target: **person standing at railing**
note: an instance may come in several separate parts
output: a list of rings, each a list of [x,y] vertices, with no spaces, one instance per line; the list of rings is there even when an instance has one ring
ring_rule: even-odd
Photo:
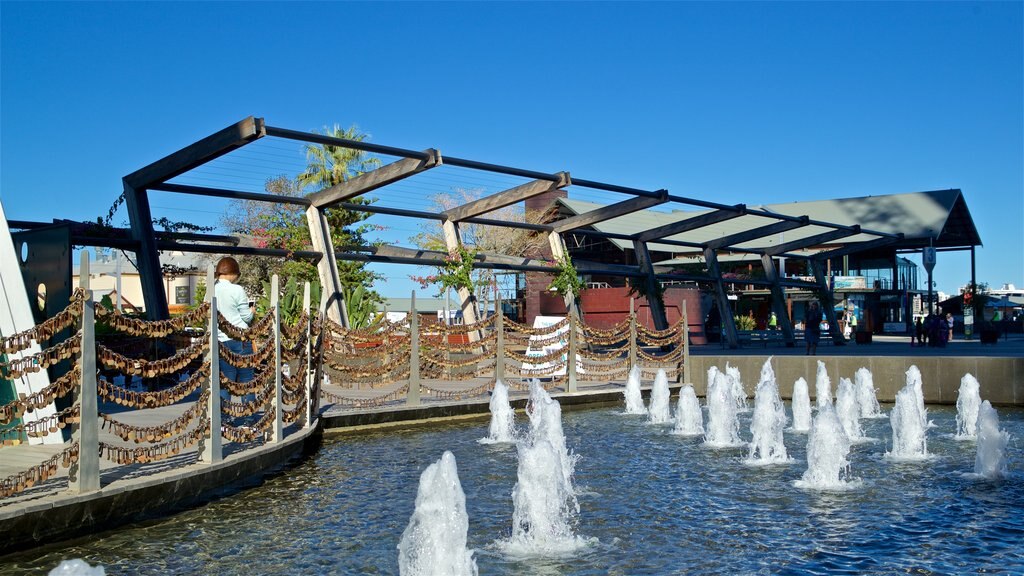
[[[217,299],[217,309],[231,325],[241,329],[247,329],[254,313],[244,289],[236,283],[240,275],[239,263],[233,257],[225,257],[218,261],[215,271],[215,295]],[[228,363],[221,355],[220,360],[220,374],[228,379],[237,382],[250,382],[253,378],[253,369],[236,367]],[[253,350],[251,342],[231,339],[225,332],[219,331],[219,340],[229,351],[241,355],[251,355]],[[230,396],[228,391],[221,388],[221,398],[227,400]]]

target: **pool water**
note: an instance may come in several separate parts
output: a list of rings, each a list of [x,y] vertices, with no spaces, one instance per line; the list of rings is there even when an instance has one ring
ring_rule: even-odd
[[[570,450],[580,455],[575,477],[580,506],[577,534],[599,542],[567,558],[506,559],[494,542],[511,534],[512,490],[516,482],[517,456],[515,446],[478,444],[487,434],[487,421],[354,435],[327,436],[317,455],[258,487],[158,522],[125,527],[86,539],[0,559],[0,574],[44,573],[62,560],[79,557],[104,566],[108,574],[398,574],[397,545],[412,513],[420,473],[449,449],[456,457],[469,515],[469,541],[481,574],[717,574],[956,573],[973,572],[1024,573],[1024,409],[999,408],[1000,426],[1012,434],[1007,453],[1009,476],[997,481],[972,479],[976,444],[955,440],[955,408],[931,406],[928,450],[934,457],[924,462],[896,463],[883,458],[893,436],[888,419],[861,420],[867,436],[878,440],[854,445],[850,453],[851,475],[861,481],[854,489],[836,492],[807,491],[793,487],[806,468],[806,434],[786,433],[785,444],[795,463],[760,467],[745,466],[746,449],[707,449],[700,439],[671,435],[672,425],[648,425],[643,416],[624,415],[621,408],[566,412],[563,427]],[[742,437],[749,441],[750,412],[741,415]],[[518,413],[517,426],[523,430],[526,419]]]

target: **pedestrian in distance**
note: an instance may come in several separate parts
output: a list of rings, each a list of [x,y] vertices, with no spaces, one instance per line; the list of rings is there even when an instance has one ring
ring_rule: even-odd
[[[820,325],[823,317],[821,310],[817,301],[812,301],[808,313],[805,332],[806,352],[807,355],[816,355],[817,346],[820,339],[821,331]]]

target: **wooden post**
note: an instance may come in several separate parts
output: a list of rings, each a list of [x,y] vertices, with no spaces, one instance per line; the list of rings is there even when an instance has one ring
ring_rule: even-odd
[[[274,398],[272,404],[274,419],[271,430],[271,442],[276,443],[283,441],[282,411],[281,348],[281,327],[279,287],[279,275],[273,274],[271,285],[271,304],[274,316],[274,385]]]
[[[496,358],[494,371],[496,380],[504,380],[505,358],[504,321],[504,317],[500,293],[495,297],[495,311],[496,315],[495,322],[496,339],[495,354]]]
[[[571,306],[569,310],[569,333],[567,363],[566,369],[567,373],[567,392],[572,393],[577,392],[577,366],[576,361],[578,350],[578,339],[576,327],[577,321],[576,306]]]
[[[214,265],[209,265],[207,276],[207,288],[205,301],[210,303],[210,316],[208,324],[208,330],[209,350],[207,354],[207,359],[210,364],[208,381],[206,387],[209,392],[207,412],[210,423],[210,430],[201,443],[200,450],[200,459],[208,464],[214,464],[222,461],[223,455],[222,424],[220,386],[219,357],[219,333],[217,300],[215,294],[215,288]]]
[[[305,389],[306,397],[306,415],[304,419],[304,428],[308,428],[312,425],[313,417],[313,407],[311,402],[313,389],[312,382],[312,333],[313,312],[310,310],[311,300],[311,287],[308,281],[304,283],[303,302],[303,309],[307,315],[305,354],[306,361],[303,367],[304,372],[303,385]]]
[[[81,349],[79,361],[81,372],[81,379],[78,391],[78,399],[80,420],[72,441],[79,441],[79,460],[70,470],[69,487],[72,491],[80,493],[100,490],[99,452],[99,428],[97,398],[95,339],[95,307],[89,282],[89,253],[82,250],[80,257],[80,285],[84,290],[84,301],[81,320]]]
[[[476,309],[476,298],[468,288],[460,287],[457,291],[460,298],[460,303],[464,321],[465,324],[475,324],[478,320]],[[447,249],[449,253],[462,247],[461,238],[457,222],[445,219],[442,223],[442,229]],[[480,338],[480,334],[475,330],[467,334],[471,342],[477,342]],[[478,354],[479,350],[474,350],[473,353]]]
[[[630,302],[629,331],[629,366],[630,372],[638,363],[638,334],[635,307],[635,298],[631,297]]]
[[[407,405],[415,406],[420,404],[420,359],[419,336],[419,325],[415,302],[415,291],[413,291],[411,297],[409,315],[410,361],[409,386],[407,401]]]

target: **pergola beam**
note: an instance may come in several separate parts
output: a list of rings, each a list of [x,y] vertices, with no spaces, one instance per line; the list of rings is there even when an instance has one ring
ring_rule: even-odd
[[[763,254],[772,257],[780,255],[792,251],[810,247],[819,246],[828,242],[860,233],[860,226],[856,225],[848,229],[838,229],[829,231],[784,243],[773,247],[768,247],[763,249]]]
[[[708,226],[744,215],[747,207],[743,204],[738,204],[728,209],[716,210],[697,216],[671,223],[647,230],[636,235],[635,239],[645,243],[689,231]]]
[[[446,220],[453,222],[460,222],[516,203],[538,195],[553,191],[571,185],[571,180],[567,172],[559,172],[559,181],[553,182],[546,180],[535,180],[515,187],[453,208],[445,212]]]
[[[429,149],[424,151],[426,158],[405,158],[365,173],[312,194],[308,197],[312,204],[319,208],[326,208],[396,182],[435,167],[442,165],[443,161],[440,152],[434,149]]]
[[[730,246],[747,242],[759,238],[806,226],[808,222],[807,216],[802,219],[794,221],[782,221],[711,240],[705,243],[705,247],[710,249],[717,250]]]
[[[170,183],[161,183],[151,186],[149,190],[213,197],[227,198],[237,200],[249,200],[272,203],[292,204],[306,207],[312,204],[308,198],[264,193],[247,192],[241,191],[193,186]]]
[[[884,237],[873,240],[851,244],[835,249],[814,254],[810,259],[817,260],[825,260],[839,257],[875,248],[889,245],[903,239],[903,233],[899,233],[896,237]]]
[[[124,177],[125,184],[135,190],[147,189],[197,167],[266,135],[263,119],[250,116],[239,122],[202,139]]]
[[[667,190],[658,190],[658,197],[649,197],[643,196],[630,199],[560,220],[553,224],[553,231],[560,233],[565,232],[588,226],[662,204],[668,201],[668,195]]]

